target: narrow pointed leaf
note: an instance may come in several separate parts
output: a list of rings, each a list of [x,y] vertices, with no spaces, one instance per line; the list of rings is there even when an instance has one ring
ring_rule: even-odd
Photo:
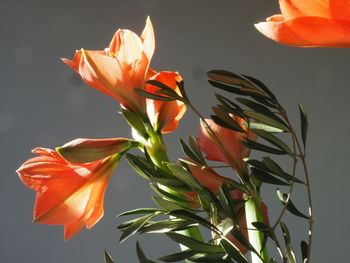
[[[282,203],[284,205],[286,205],[287,210],[293,214],[299,217],[306,218],[304,219],[309,219],[309,217],[300,212],[292,202],[290,199],[288,200],[288,194],[284,193],[283,193],[279,190],[277,190],[277,194],[279,199]],[[286,202],[288,201],[288,203]]]
[[[291,246],[292,245],[287,245],[286,248],[286,254],[288,261],[288,263],[297,263],[296,259],[295,254]]]
[[[190,135],[189,138],[189,144],[191,148],[196,155],[201,161],[201,163],[206,164],[205,158],[204,158],[202,153],[198,142],[196,138],[192,135]]]
[[[277,102],[277,99],[270,89],[262,82],[259,80],[253,77],[245,75],[242,75],[245,77],[257,86],[262,89],[265,93],[269,95],[269,97]]]
[[[253,132],[264,139],[280,149],[281,150],[293,157],[294,155],[294,154],[291,150],[288,145],[278,138],[272,134],[268,132],[260,130],[252,130]]]
[[[182,209],[185,207],[181,206],[178,202],[173,202],[161,197],[159,197],[153,196],[152,199],[162,210],[167,211],[171,211],[175,210]]]
[[[219,231],[215,226],[205,219],[190,212],[185,210],[174,210],[176,211],[172,211],[169,213],[168,214],[177,218],[188,219],[186,220],[191,220],[200,224],[205,227],[206,227],[211,230],[214,230]]]
[[[286,245],[290,244],[291,241],[289,231],[287,225],[282,221],[280,221],[280,225],[282,232],[285,242]]]
[[[138,214],[151,214],[156,212],[160,210],[156,208],[137,208],[137,209],[126,211],[117,215],[117,217],[133,215]]]
[[[223,249],[219,246],[214,245],[206,243],[203,242],[177,233],[167,233],[166,235],[171,239],[176,242],[181,244],[197,252],[201,252],[211,254],[218,254],[223,252]]]
[[[110,254],[109,254],[105,249],[104,254],[105,263],[114,263],[114,262]]]
[[[147,138],[148,138],[148,135],[143,122],[142,119],[142,117],[135,113],[129,110],[123,109],[122,108],[122,113],[124,117],[131,127],[132,126],[142,137]]]
[[[277,128],[261,123],[254,122],[250,122],[249,124],[249,128],[252,130],[260,130],[271,133],[283,133],[284,131],[284,130]]]
[[[252,172],[252,176],[262,182],[265,183],[277,185],[282,185],[286,186],[290,184],[288,183],[283,181],[273,176],[269,173],[264,171],[264,170],[257,169],[255,168],[251,168]]]
[[[217,107],[213,107],[213,110],[217,117],[218,118],[222,120],[226,125],[227,126],[231,129],[238,132],[245,133],[245,131],[237,122],[221,109]],[[213,118],[214,122],[216,121]],[[219,123],[216,124],[220,125]]]
[[[154,261],[148,260],[148,259],[144,253],[138,241],[137,240],[136,247],[137,255],[140,263],[155,263]]]
[[[300,243],[302,256],[303,263],[306,263],[308,259],[307,257],[308,253],[308,245],[305,241],[301,241],[301,245]]]
[[[168,167],[176,177],[187,184],[195,189],[200,190],[202,190],[202,188],[198,181],[193,177],[191,173],[187,171],[183,168],[177,165],[175,165],[170,163],[169,162]]]
[[[189,158],[198,163],[201,163],[201,159],[190,149],[182,139],[180,139],[180,141],[181,147],[183,151]]]
[[[237,262],[240,263],[248,263],[248,261],[246,258],[235,245],[225,238],[223,238],[220,242],[221,246],[222,246],[229,256],[231,258]]]
[[[254,141],[248,139],[247,138],[245,142],[241,142],[242,144],[251,149],[252,149],[265,152],[279,155],[283,155],[286,154],[285,151],[282,151],[278,149],[274,148],[271,147]]]
[[[167,219],[169,220],[165,220],[154,222],[150,222],[150,223],[143,226],[138,232],[141,233],[166,233],[172,231],[174,231],[180,229],[187,229],[191,227],[198,226],[198,224],[193,222],[193,221],[174,219]]]
[[[307,135],[308,127],[308,118],[306,113],[303,108],[301,104],[299,104],[299,108],[301,123],[301,130],[302,138],[304,146],[304,149],[306,146]]]
[[[246,98],[243,98],[239,97],[235,99],[242,104],[255,111],[258,112],[265,114],[271,117],[272,118],[274,118],[274,115],[269,108],[254,101]]]
[[[263,157],[263,164],[267,169],[269,171],[275,175],[276,175],[283,178],[288,181],[291,182],[294,180],[294,182],[298,183],[305,184],[305,183],[294,176],[294,177],[291,175],[283,171],[281,167],[274,161],[271,158],[267,157]]]
[[[156,216],[156,213],[148,215],[147,215],[137,219],[135,222],[125,229],[124,230],[120,238],[120,243],[124,242],[126,240],[133,235],[149,220],[155,216]]]
[[[156,95],[158,94],[148,92],[144,90],[138,89],[137,88],[133,90],[139,95],[143,97],[148,98],[153,100],[168,101],[172,101],[177,100],[177,98],[166,96]]]
[[[281,129],[284,131],[289,132],[289,128],[288,127],[282,120],[268,116],[265,114],[259,112],[248,110],[247,110],[243,113],[250,117],[263,123],[273,127]]]
[[[181,261],[187,259],[196,254],[198,253],[190,249],[186,249],[186,250],[178,252],[164,256],[158,259],[165,262],[176,262]]]

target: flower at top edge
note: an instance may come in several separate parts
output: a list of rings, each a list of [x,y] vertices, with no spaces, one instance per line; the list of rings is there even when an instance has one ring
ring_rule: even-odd
[[[300,47],[350,47],[350,0],[279,0],[281,14],[277,14],[267,18],[265,22],[260,22],[254,26],[263,34],[274,41],[282,44]]]

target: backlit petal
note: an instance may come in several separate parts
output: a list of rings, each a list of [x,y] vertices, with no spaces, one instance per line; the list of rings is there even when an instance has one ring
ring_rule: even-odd
[[[286,45],[309,47],[324,47],[328,46],[337,47],[350,47],[350,21],[342,20],[335,20],[317,17],[302,17],[283,22],[263,22],[255,25],[260,32],[273,40]]]

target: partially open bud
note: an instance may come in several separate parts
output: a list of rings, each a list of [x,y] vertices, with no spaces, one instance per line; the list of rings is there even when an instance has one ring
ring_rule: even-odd
[[[67,143],[65,145],[56,148],[56,151],[66,160],[73,163],[87,163],[91,162],[105,158],[114,154],[123,152],[132,147],[136,146],[138,143],[127,138],[119,138],[97,139],[88,139],[80,138]]]

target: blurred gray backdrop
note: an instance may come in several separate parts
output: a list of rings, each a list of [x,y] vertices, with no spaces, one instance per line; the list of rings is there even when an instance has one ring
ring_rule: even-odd
[[[135,237],[122,244],[117,244],[120,235],[115,226],[122,221],[114,216],[127,209],[152,206],[150,198],[151,192],[146,182],[135,174],[123,161],[108,188],[105,201],[105,216],[91,231],[83,230],[69,242],[63,241],[63,228],[32,223],[34,192],[24,187],[14,172],[22,162],[31,157],[31,149],[37,146],[54,147],[78,137],[88,137],[95,138],[130,135],[129,129],[118,114],[119,106],[110,98],[87,86],[65,65],[60,61],[61,57],[72,57],[76,49],[101,49],[106,47],[117,28],[128,28],[138,33],[142,31],[147,15],[151,16],[156,34],[156,50],[151,66],[157,70],[177,70],[182,74],[189,94],[195,105],[208,116],[210,112],[210,105],[214,104],[213,89],[207,83],[205,74],[208,69],[221,68],[255,76],[265,82],[278,96],[289,112],[293,121],[298,122],[297,102],[302,102],[310,117],[310,135],[308,143],[308,159],[312,180],[315,215],[315,230],[312,262],[327,262],[344,263],[349,262],[348,255],[350,228],[349,193],[350,177],[348,173],[349,155],[349,125],[350,49],[301,49],[281,46],[262,36],[252,25],[279,11],[277,0],[222,0],[218,1],[194,0],[163,1],[159,0],[102,0],[98,1],[0,0],[0,165],[1,169],[0,194],[1,213],[0,220],[0,262],[13,263],[49,262],[53,263],[72,262],[103,262],[103,250],[107,249],[118,262],[137,262],[135,254]],[[177,141],[178,136],[186,138],[188,133],[196,134],[198,121],[195,115],[189,111],[182,121],[177,132],[166,137],[173,160],[182,156]],[[154,258],[177,250],[177,245],[162,237],[148,235],[139,238],[147,255]],[[305,232],[305,221],[288,216],[286,220],[294,220],[291,228],[296,249]],[[264,189],[265,199],[273,204],[269,208],[273,219],[281,205],[275,200],[273,187]],[[305,197],[301,190],[295,197],[297,203],[301,205]]]

